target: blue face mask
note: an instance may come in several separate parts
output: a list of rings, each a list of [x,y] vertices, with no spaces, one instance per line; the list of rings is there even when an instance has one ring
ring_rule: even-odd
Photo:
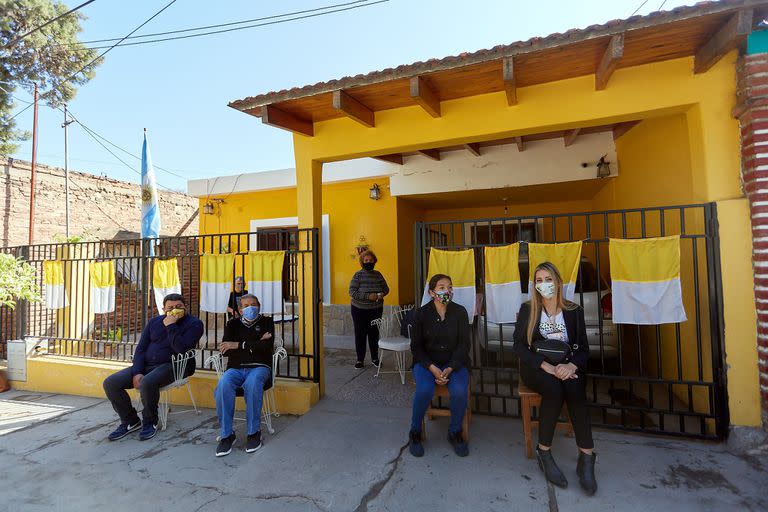
[[[254,322],[258,318],[260,310],[259,306],[252,305],[247,307],[243,309],[242,314],[243,319],[248,322]]]

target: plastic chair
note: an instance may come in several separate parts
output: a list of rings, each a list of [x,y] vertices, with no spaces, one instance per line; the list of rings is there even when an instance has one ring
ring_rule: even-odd
[[[407,370],[406,356],[410,349],[410,325],[408,338],[399,335],[381,338],[378,343],[379,353],[379,363],[376,374],[373,377],[377,377],[382,373],[399,373],[401,378],[401,383],[405,385],[405,374]],[[393,325],[397,325],[397,332],[399,332],[402,320],[405,315],[413,306],[403,308],[401,307],[394,308],[393,313],[372,321],[371,324],[377,326],[381,332],[389,332]],[[384,354],[387,350],[394,353],[395,363],[395,370],[382,372],[381,367],[383,366]]]
[[[270,434],[274,434],[275,431],[272,425],[272,416],[279,417],[279,413],[277,406],[276,398],[274,394],[274,386],[279,362],[283,360],[287,357],[287,351],[285,350],[283,340],[279,337],[275,337],[270,380],[266,384],[264,389],[262,405],[262,420]],[[216,373],[219,381],[224,373],[224,357],[220,352],[207,358],[205,362],[206,365],[210,364]],[[236,397],[244,397],[244,391],[242,387],[236,388]],[[234,418],[240,420],[244,418]]]
[[[172,364],[174,379],[172,383],[165,386],[160,389],[160,400],[158,410],[159,421],[161,430],[165,430],[167,426],[167,421],[170,410],[170,391],[173,389],[186,386],[195,412],[200,413],[196,405],[189,381],[189,376],[185,376],[187,367],[190,361],[195,365],[197,352],[194,348],[185,353],[172,355]]]

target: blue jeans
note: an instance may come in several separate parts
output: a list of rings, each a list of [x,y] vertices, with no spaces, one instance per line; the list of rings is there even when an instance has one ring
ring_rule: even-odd
[[[454,371],[449,375],[447,387],[450,395],[450,416],[449,433],[455,433],[461,431],[462,425],[468,402],[468,396],[469,372],[465,366],[460,369]],[[433,397],[436,384],[435,379],[431,372],[420,363],[415,363],[413,367],[413,374],[416,384],[416,389],[413,402],[411,431],[421,432],[423,418]],[[438,366],[442,371],[447,365]]]
[[[260,421],[263,399],[264,386],[270,377],[271,369],[264,367],[234,369],[230,368],[224,373],[215,390],[215,397],[222,439],[232,434],[233,430],[232,426],[235,409],[236,392],[238,388],[243,388],[246,405],[247,434],[251,435],[260,431]]]

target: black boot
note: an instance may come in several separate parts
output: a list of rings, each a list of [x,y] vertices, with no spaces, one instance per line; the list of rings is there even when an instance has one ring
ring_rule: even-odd
[[[567,488],[568,483],[566,477],[557,465],[551,453],[551,450],[541,450],[537,445],[536,452],[537,458],[540,468],[544,473],[548,481],[557,486],[563,488]]]
[[[597,485],[594,470],[596,459],[596,454],[586,454],[580,451],[579,454],[577,466],[577,473],[581,487],[589,496],[594,495],[597,489]]]
[[[424,454],[424,449],[421,438],[421,432],[413,431],[409,431],[409,438],[410,441],[409,446],[409,450],[411,454],[415,457],[422,457]]]

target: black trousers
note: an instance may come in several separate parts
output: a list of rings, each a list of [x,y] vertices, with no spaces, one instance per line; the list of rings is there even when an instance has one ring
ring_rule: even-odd
[[[574,430],[577,446],[584,449],[592,449],[594,445],[592,436],[591,421],[586,403],[586,377],[582,372],[578,372],[578,378],[563,381],[541,369],[532,369],[522,365],[521,372],[521,377],[526,386],[540,394],[542,399],[539,415],[539,428],[538,432],[539,444],[546,446],[551,446],[556,427],[564,401],[567,405],[568,411]]]
[[[362,309],[351,305],[351,313],[353,321],[356,351],[358,361],[364,361],[366,353],[366,339],[370,350],[372,360],[378,359],[378,352],[379,330],[377,326],[371,325],[371,321],[381,318],[383,313],[383,307],[379,307],[374,309]]]

